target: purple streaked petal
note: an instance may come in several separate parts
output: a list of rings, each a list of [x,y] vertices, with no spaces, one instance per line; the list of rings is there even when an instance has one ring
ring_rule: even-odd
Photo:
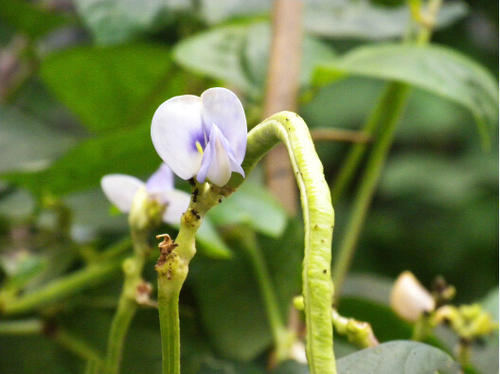
[[[132,176],[120,174],[105,175],[101,180],[101,186],[106,196],[110,202],[117,206],[120,211],[127,213],[130,211],[134,197],[138,190],[146,185],[142,181]]]
[[[174,187],[174,176],[171,170],[166,164],[162,163],[158,169],[149,178],[146,183],[146,188],[149,193],[156,193],[161,192],[167,190],[172,190]]]
[[[154,146],[157,152],[163,160],[172,170],[176,174],[183,179],[188,179],[193,177],[198,171],[200,167],[202,159],[202,154],[197,150],[196,143],[198,140],[203,147],[204,135],[202,121],[202,103],[199,97],[191,95],[182,95],[170,99],[164,102],[156,111],[152,120],[151,135]]]
[[[190,201],[190,196],[188,193],[178,190],[173,189],[173,190],[164,191],[162,194],[162,199],[167,205],[163,217],[163,221],[167,223],[175,225],[179,225],[182,214],[186,211],[189,205]]]
[[[231,165],[228,154],[231,151],[227,148],[228,142],[224,140],[224,136],[215,124],[211,129],[208,143],[203,156],[202,164],[198,173],[197,178],[198,182],[204,182],[206,178],[211,182],[218,186],[224,186],[229,180],[232,172]]]
[[[227,89],[219,87],[215,87],[207,90],[202,93],[201,98],[203,104],[202,111],[202,116],[205,129],[207,134],[213,125],[217,126],[228,141],[231,150],[237,163],[241,164],[245,156],[247,137],[247,124],[244,110],[240,101],[236,95],[231,91]]]

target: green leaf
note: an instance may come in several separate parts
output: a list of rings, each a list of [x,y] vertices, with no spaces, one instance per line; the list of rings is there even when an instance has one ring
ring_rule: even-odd
[[[142,44],[132,44],[127,46],[100,48],[90,46],[78,47],[53,54],[43,61],[40,68],[41,78],[61,102],[67,106],[81,121],[88,128],[96,132],[137,125],[140,121],[151,117],[154,110],[163,100],[178,93],[184,77],[178,74],[173,74],[169,50],[162,46]],[[160,101],[157,97],[160,93],[164,95]]]
[[[392,310],[389,306],[363,298],[347,296],[342,298],[339,307],[339,313],[344,316],[348,317],[352,317],[362,321],[366,321],[371,324],[376,337],[380,341],[386,341],[398,339],[409,339],[412,333],[412,326],[408,323],[400,319]]]
[[[117,131],[111,134],[89,139],[79,144],[54,163],[51,168],[35,173],[12,173],[2,176],[7,180],[24,186],[36,194],[44,192],[50,192],[57,195],[69,193],[97,186],[102,176],[111,173],[121,173],[140,176],[154,171],[160,161],[151,144],[149,132],[149,126],[142,126],[134,129]]]
[[[310,2],[306,10],[304,21],[306,30],[311,33],[325,37],[336,38],[352,38],[372,40],[378,40],[404,36],[412,22],[408,5],[393,7],[381,6],[366,0],[356,1],[334,0]],[[436,24],[437,28],[445,27],[466,15],[468,7],[464,2],[444,3],[439,12]]]
[[[242,25],[234,25],[219,27],[184,40],[177,45],[174,51],[174,59],[185,68],[223,81],[235,86],[253,96],[258,96],[262,95],[266,74],[269,56],[270,34],[269,24],[262,22]],[[330,48],[318,40],[305,36],[303,46],[304,59],[302,63],[301,80],[301,85],[307,85],[310,80],[310,76],[314,66],[321,61],[326,61],[334,56]]]
[[[342,358],[337,361],[337,373],[342,374],[428,374],[434,373],[447,374],[457,374],[461,373],[459,366],[450,356],[434,347],[421,343],[409,341],[392,341],[375,347],[356,352]],[[273,371],[273,374],[309,374],[308,366],[294,361],[286,361]]]
[[[319,85],[327,84],[335,81],[344,76],[353,75],[404,82],[429,91],[459,104],[471,111],[484,134],[484,125],[493,125],[497,123],[498,103],[498,90],[496,81],[483,67],[467,57],[445,47],[437,46],[422,46],[391,44],[360,47],[329,63],[319,66],[315,71],[314,82]]]
[[[209,214],[210,217],[216,225],[224,225],[245,224],[259,232],[277,238],[281,236],[286,226],[287,217],[285,211],[278,201],[263,188],[255,183],[247,182],[242,185],[237,191],[221,204],[212,209]]]
[[[304,28],[309,33],[331,38],[352,38],[372,40],[376,40],[400,37],[407,31],[411,24],[411,19],[409,8],[405,5],[394,7],[381,6],[367,0],[350,1],[342,0],[317,0],[305,2],[304,17]],[[233,18],[266,15],[270,13],[272,3],[266,0],[220,0],[216,1],[206,0],[200,0],[200,17],[210,24],[216,24]],[[467,12],[467,5],[461,1],[456,1],[449,3],[443,3],[437,18],[436,28],[442,28],[465,16]]]
[[[39,38],[55,28],[63,25],[71,19],[64,15],[56,13],[43,8],[40,3],[31,3],[27,1],[17,0],[2,0],[0,3],[0,19],[16,29],[19,32],[21,32],[33,38]]]
[[[1,152],[0,161],[0,173],[8,171],[22,170],[26,171],[33,170],[38,170],[49,165],[53,159],[68,149],[74,142],[74,138],[68,134],[46,125],[12,107],[0,106],[0,148]]]
[[[432,373],[449,374],[457,374],[461,372],[458,364],[449,356],[445,353],[433,347],[422,343],[406,341],[395,341],[382,344],[376,347],[367,349],[357,352],[338,360],[337,367],[339,373],[348,374],[385,374],[389,373],[396,374],[400,373],[409,374],[428,374]]]
[[[213,24],[219,23],[236,17],[243,17],[254,16],[260,14],[268,13],[270,8],[270,2],[267,0],[254,0],[250,1],[240,0],[220,0],[216,1],[208,0],[200,0],[200,10],[199,8],[200,17],[208,23]]]
[[[202,225],[196,234],[196,238],[197,238],[201,245],[199,249],[202,254],[208,257],[216,259],[225,259],[230,258],[232,254],[231,251],[223,240],[218,233],[216,229],[213,225],[210,218],[206,217]]]
[[[187,0],[149,0],[145,2],[142,0],[130,0],[125,2],[120,0],[76,0],[77,11],[99,44],[113,44],[126,41],[143,32],[155,29],[173,20],[173,16],[170,12],[181,10],[185,10],[191,7],[191,1]]]

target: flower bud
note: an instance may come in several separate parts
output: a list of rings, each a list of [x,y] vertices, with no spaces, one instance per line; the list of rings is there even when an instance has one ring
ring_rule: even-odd
[[[435,307],[435,301],[429,292],[425,289],[411,272],[407,271],[401,273],[395,282],[391,292],[390,300],[390,304],[394,311],[402,318],[408,321],[414,322],[418,320],[422,313],[427,312],[431,312]]]
[[[145,188],[141,186],[134,195],[132,206],[129,215],[129,224],[137,230],[143,230],[149,227],[159,224],[161,221],[165,206],[154,199],[151,198]]]

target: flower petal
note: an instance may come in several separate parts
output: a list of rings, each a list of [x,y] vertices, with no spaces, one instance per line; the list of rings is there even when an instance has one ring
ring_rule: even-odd
[[[198,182],[202,183],[206,179],[218,186],[224,186],[229,180],[232,172],[231,168],[231,164],[228,153],[230,151],[227,147],[227,141],[224,143],[224,137],[216,125],[214,125],[211,129],[208,143],[204,153],[201,167],[197,175]]]
[[[167,205],[163,217],[163,221],[170,224],[176,225],[180,224],[180,220],[182,215],[187,209],[189,205],[190,201],[190,196],[188,193],[178,190],[173,189],[171,190],[165,191],[160,195],[162,195],[162,199]]]
[[[144,186],[144,183],[140,180],[132,176],[120,174],[105,175],[101,180],[101,186],[105,194],[109,201],[118,207],[120,211],[127,213],[130,211],[135,195],[140,188]]]
[[[155,193],[173,189],[174,185],[174,176],[172,171],[166,164],[162,163],[155,173],[150,176],[146,183],[146,188],[149,193]]]
[[[151,133],[153,144],[157,152],[163,160],[172,170],[175,174],[184,179],[192,178],[199,170],[202,158],[202,154],[197,149],[196,142],[200,142],[203,148],[205,142],[201,115],[202,109],[201,98],[191,95],[184,95],[169,99],[159,106],[154,115],[152,121]]]
[[[245,156],[247,139],[247,124],[244,109],[238,97],[231,91],[227,89],[219,87],[215,87],[207,90],[202,93],[201,98],[203,104],[202,115],[206,133],[208,134],[212,125],[217,125],[222,133],[228,141],[236,162],[241,164]]]

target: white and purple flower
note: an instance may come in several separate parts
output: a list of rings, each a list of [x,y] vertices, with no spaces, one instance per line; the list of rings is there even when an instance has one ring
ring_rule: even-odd
[[[161,104],[154,114],[152,121],[151,134],[153,143],[157,152],[166,164],[181,178],[186,180],[195,177],[198,182],[203,183],[207,180],[218,186],[224,186],[230,178],[233,171],[245,176],[241,164],[245,156],[247,137],[247,125],[244,110],[238,97],[231,91],[224,88],[216,87],[204,91],[200,97],[192,95],[175,96]]]
[[[145,190],[148,196],[166,207],[162,217],[164,222],[175,225],[179,224],[181,216],[186,210],[190,201],[190,195],[185,192],[174,189],[174,177],[172,172],[167,165],[162,164],[156,172],[148,179],[146,183],[132,176],[121,174],[112,174],[104,176],[101,180],[101,186],[107,198],[124,213],[130,213],[137,193],[141,190]]]

